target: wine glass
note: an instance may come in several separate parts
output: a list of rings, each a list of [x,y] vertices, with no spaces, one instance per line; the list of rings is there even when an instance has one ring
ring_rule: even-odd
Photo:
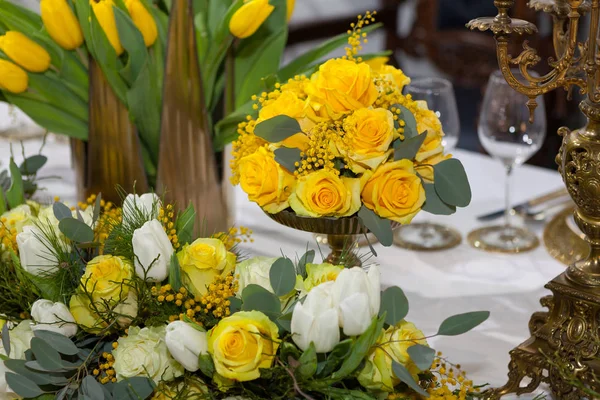
[[[503,225],[486,227],[475,230],[468,235],[468,241],[475,247],[488,251],[515,253],[531,250],[539,245],[539,241],[535,234],[526,229],[512,225],[511,220],[512,209],[510,199],[510,178],[515,167],[521,165],[537,152],[541,147],[544,141],[546,133],[546,118],[543,98],[537,98],[538,106],[534,115],[534,123],[529,123],[529,111],[526,105],[528,98],[510,87],[500,71],[496,71],[490,77],[484,98],[478,128],[478,136],[485,150],[494,158],[499,160],[503,165],[506,171],[505,194],[505,221]],[[514,76],[520,76],[519,71],[513,70]]]
[[[456,146],[459,138],[460,124],[456,100],[452,83],[445,79],[439,78],[419,78],[412,81],[406,88],[406,93],[411,95],[414,100],[423,100],[427,102],[429,108],[435,112],[441,123],[444,134],[442,141],[446,153],[451,152]],[[459,232],[452,228],[440,224],[428,222],[416,222],[396,228],[394,235],[394,243],[400,247],[415,250],[441,250],[451,248],[461,243],[461,236]]]

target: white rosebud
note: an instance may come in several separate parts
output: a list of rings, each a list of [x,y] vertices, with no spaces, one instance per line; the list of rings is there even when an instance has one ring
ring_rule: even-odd
[[[145,223],[141,228],[135,230],[133,236],[132,243],[135,256],[134,261],[136,274],[141,278],[145,278],[150,282],[161,282],[167,278],[169,270],[170,261],[174,251],[171,243],[159,220],[154,219]]]
[[[338,323],[339,317],[332,297],[332,293],[334,282],[327,282],[313,288],[308,294],[303,304],[298,302],[293,311],[291,323],[292,339],[300,349],[305,350],[309,347],[310,343],[314,343],[317,353],[325,353],[330,351],[340,342],[340,331]]]
[[[19,251],[21,266],[28,272],[36,276],[42,276],[55,273],[58,269],[58,260],[51,250],[52,246],[39,228],[32,226],[26,226],[21,233],[18,234],[16,239]]]
[[[271,267],[278,258],[260,257],[254,257],[237,264],[234,275],[237,277],[238,287],[237,296],[241,298],[241,295],[245,287],[251,284],[255,284],[260,286],[272,293],[274,292],[270,282],[270,271]]]
[[[208,354],[208,348],[206,332],[202,332],[194,328],[187,323],[182,321],[174,321],[167,326],[165,340],[170,353],[174,359],[180,363],[187,371],[194,372],[199,369],[199,356],[202,354]]]
[[[67,337],[73,337],[77,332],[77,326],[73,317],[67,306],[59,301],[55,303],[49,300],[41,299],[34,302],[32,306],[31,314],[36,324],[32,326],[32,330],[47,330],[61,334]]]
[[[374,316],[378,315],[380,307],[380,277],[379,266],[375,264],[371,266],[368,272],[359,267],[342,270],[334,283],[333,292],[333,299],[339,313],[339,324],[343,329],[344,334],[348,336],[354,336],[363,334],[371,323]]]
[[[147,193],[140,196],[135,194],[130,194],[126,196],[123,205],[123,217],[125,221],[137,221],[142,215],[146,220],[157,219],[161,203],[160,198],[154,193]]]

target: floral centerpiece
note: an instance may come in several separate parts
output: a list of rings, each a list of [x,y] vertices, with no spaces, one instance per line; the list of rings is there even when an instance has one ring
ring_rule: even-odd
[[[2,248],[11,261],[0,263],[0,277],[13,276],[13,282],[0,281],[0,288],[11,296],[21,295],[21,302],[3,302],[0,359],[0,394],[13,397],[70,399],[81,398],[106,399],[265,399],[270,398],[311,399],[410,399],[424,397],[451,399],[472,399],[478,391],[457,367],[452,366],[429,346],[427,340],[436,335],[456,336],[477,326],[488,317],[489,312],[471,312],[446,318],[434,335],[426,335],[405,318],[410,307],[401,289],[393,286],[381,292],[379,267],[374,263],[368,270],[314,262],[315,252],[310,250],[298,259],[261,257],[243,260],[236,244],[249,238],[247,229],[206,238],[193,236],[193,207],[177,214],[155,194],[125,195],[122,208],[93,196],[86,203],[72,208],[60,202],[40,208],[16,237],[17,248]]]
[[[443,129],[436,113],[428,108],[426,102],[413,100],[410,95],[403,95],[403,87],[411,81],[402,71],[384,63],[380,59],[365,61],[357,55],[365,36],[364,27],[374,16],[367,12],[349,32],[349,45],[346,56],[326,61],[310,76],[299,75],[254,98],[258,115],[238,125],[239,138],[234,144],[232,167],[234,185],[239,183],[250,199],[271,215],[289,211],[299,217],[336,219],[355,216],[387,246],[392,242],[391,223],[407,224],[422,210],[435,214],[450,214],[470,203],[471,193],[464,169],[458,160],[445,153],[442,145]]]

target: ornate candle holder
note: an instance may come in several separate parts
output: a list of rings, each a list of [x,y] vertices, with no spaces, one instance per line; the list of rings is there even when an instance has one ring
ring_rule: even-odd
[[[554,295],[543,298],[540,303],[550,311],[534,313],[528,326],[532,336],[512,351],[507,384],[500,388],[487,391],[487,399],[497,399],[508,393],[530,393],[542,383],[548,383],[557,398],[573,400],[589,397],[579,388],[574,386],[552,359],[559,359],[564,363],[569,374],[577,377],[588,389],[600,391],[600,335],[600,97],[600,55],[598,49],[598,33],[600,21],[600,0],[531,0],[528,6],[553,15],[553,39],[556,57],[549,60],[550,72],[540,77],[533,77],[528,70],[541,60],[534,49],[524,42],[524,51],[515,58],[508,54],[508,41],[512,34],[530,34],[537,31],[536,26],[526,21],[510,19],[507,11],[513,6],[514,0],[494,0],[499,12],[496,17],[475,19],[467,25],[470,29],[492,30],[497,42],[497,58],[503,74],[510,86],[529,97],[527,104],[532,116],[536,105],[536,97],[561,87],[571,91],[573,86],[578,86],[582,94],[588,95],[579,105],[588,122],[584,128],[572,131],[563,127],[558,132],[564,139],[556,159],[561,175],[576,205],[575,220],[592,248],[589,256],[569,266],[567,270],[546,285]],[[589,32],[583,43],[577,39],[583,15],[590,12]],[[511,72],[512,65],[517,65],[524,79],[518,79]]]

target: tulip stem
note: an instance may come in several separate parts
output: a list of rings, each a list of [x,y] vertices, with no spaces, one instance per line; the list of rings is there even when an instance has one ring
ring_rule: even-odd
[[[89,69],[89,59],[87,53],[80,47],[76,49],[76,51],[80,60],[85,68],[88,69]]]
[[[224,111],[224,116],[226,117],[235,110],[235,54],[234,43],[228,48],[225,63],[225,88]]]

